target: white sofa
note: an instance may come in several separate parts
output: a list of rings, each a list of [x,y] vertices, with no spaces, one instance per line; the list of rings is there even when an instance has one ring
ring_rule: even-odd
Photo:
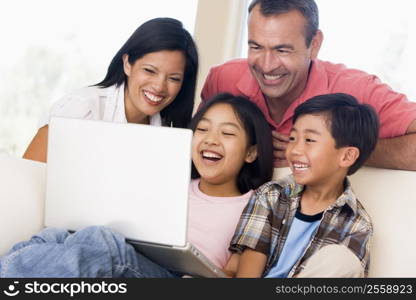
[[[416,184],[416,172],[388,170],[364,167],[351,177],[353,188],[372,218],[374,229],[374,233],[370,271],[370,277],[416,277],[416,256],[414,252],[416,248],[416,219],[414,215],[416,208],[416,199],[412,184]],[[20,159],[0,156],[0,255],[4,254],[13,244],[26,239],[43,228],[43,215],[45,191],[46,164]],[[275,178],[283,176],[290,172],[288,168],[275,169]]]
[[[0,252],[0,256],[4,254],[12,245],[18,242],[29,238],[34,234],[40,231],[43,227],[45,189],[46,171],[46,164],[22,159],[13,158],[5,156],[0,156]]]
[[[416,211],[416,190],[413,189],[413,183],[416,187],[416,172],[381,169],[364,167],[350,178],[353,189],[361,203],[362,203],[372,219],[374,231],[371,254],[370,270],[369,277],[416,277],[416,234],[416,219],[414,215]],[[289,168],[281,168],[275,169],[274,178],[276,179],[284,176],[290,173]]]

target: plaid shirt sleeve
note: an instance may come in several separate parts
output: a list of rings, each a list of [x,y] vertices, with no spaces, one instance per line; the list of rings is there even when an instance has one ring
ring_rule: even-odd
[[[230,245],[230,251],[240,253],[247,247],[265,254],[269,256],[271,237],[271,226],[270,221],[272,212],[271,203],[271,196],[267,189],[262,189],[260,188],[251,198],[245,208],[241,216]]]
[[[373,234],[373,230],[371,224],[372,223],[363,223],[363,224],[350,233],[341,243],[346,246],[358,257],[365,271],[365,277],[369,276],[368,275],[370,259],[370,255],[371,239]]]

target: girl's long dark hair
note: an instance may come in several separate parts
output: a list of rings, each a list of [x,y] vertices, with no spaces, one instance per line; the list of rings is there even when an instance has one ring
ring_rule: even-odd
[[[228,93],[222,93],[215,96],[206,103],[195,115],[192,119],[189,128],[195,131],[198,124],[207,111],[216,104],[228,104],[231,106],[246,132],[250,146],[257,145],[257,157],[255,161],[251,163],[245,163],[239,173],[237,181],[237,185],[241,193],[245,193],[252,189],[256,189],[263,184],[271,180],[273,173],[273,150],[271,129],[263,114],[257,106],[247,98],[239,96],[234,96]],[[192,166],[192,179],[199,178],[200,175],[193,163]]]

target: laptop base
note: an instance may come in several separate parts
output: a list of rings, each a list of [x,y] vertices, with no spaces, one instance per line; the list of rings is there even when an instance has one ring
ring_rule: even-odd
[[[154,262],[164,267],[169,270],[186,275],[191,275],[197,277],[206,277],[211,278],[226,277],[225,273],[211,262],[197,249],[188,243],[183,247],[178,247],[147,243],[143,242],[128,240],[129,243],[132,244],[135,249]]]

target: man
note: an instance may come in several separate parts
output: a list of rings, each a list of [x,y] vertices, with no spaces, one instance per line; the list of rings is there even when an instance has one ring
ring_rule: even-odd
[[[348,69],[343,65],[320,61],[317,57],[324,36],[318,28],[318,9],[314,0],[253,0],[249,8],[248,35],[249,50],[247,59],[237,59],[211,69],[202,91],[202,103],[219,92],[227,92],[248,97],[259,106],[274,129],[273,135],[274,139],[275,167],[286,167],[287,163],[284,153],[288,142],[288,134],[292,124],[291,120],[295,107],[316,95],[340,92],[353,95],[361,102],[371,104],[377,112],[381,121],[380,139],[374,152],[367,162],[368,166],[397,169],[416,170],[416,103],[408,101],[405,95],[394,92],[376,77],[357,70]]]

